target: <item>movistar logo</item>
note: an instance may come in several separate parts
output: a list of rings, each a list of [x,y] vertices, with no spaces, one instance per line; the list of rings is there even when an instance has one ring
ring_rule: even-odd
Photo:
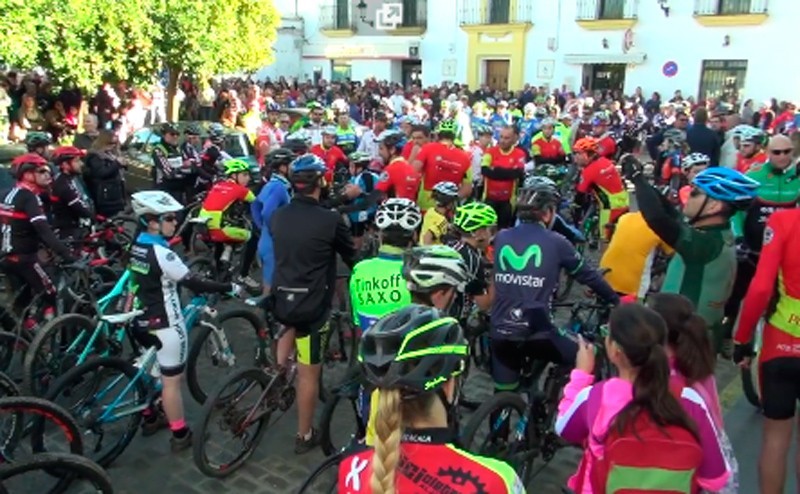
[[[542,258],[541,248],[537,244],[533,244],[526,249],[522,255],[518,254],[512,246],[508,245],[504,245],[500,250],[498,258],[500,268],[505,271],[510,267],[515,271],[523,271],[528,265],[533,257],[536,268],[540,266]]]

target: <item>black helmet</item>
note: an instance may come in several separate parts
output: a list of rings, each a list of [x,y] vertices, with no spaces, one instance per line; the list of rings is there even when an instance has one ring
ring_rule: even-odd
[[[541,182],[530,187],[524,187],[518,191],[517,205],[517,211],[522,212],[527,212],[542,211],[549,208],[558,206],[561,199],[560,194],[554,186],[545,182]]]
[[[269,152],[266,156],[265,162],[268,167],[272,169],[276,169],[284,165],[288,166],[297,156],[289,149],[283,148],[279,148]]]
[[[398,153],[402,151],[403,148],[407,142],[407,138],[403,132],[395,130],[389,130],[383,132],[376,142],[384,144],[388,148],[394,148]]]
[[[52,140],[49,133],[43,132],[34,131],[28,133],[25,139],[25,143],[28,151],[32,151],[37,148],[49,146],[52,142]]]
[[[352,152],[348,157],[351,163],[355,165],[356,168],[363,168],[369,165],[372,161],[372,157],[370,154],[362,152]]]
[[[158,130],[158,134],[162,137],[168,134],[180,134],[177,128],[174,124],[170,123],[162,123]]]
[[[451,378],[463,373],[468,353],[468,346],[459,323],[455,318],[443,316],[437,309],[415,304],[411,304],[378,320],[362,337],[359,350],[359,359],[367,379],[379,389],[400,389],[406,396],[434,391]]]
[[[287,138],[283,143],[282,147],[292,152],[297,157],[306,154],[308,151],[308,145],[305,140],[293,138]]]
[[[190,123],[192,124],[187,125],[185,129],[184,130],[184,134],[187,135],[193,135],[198,136],[202,134],[201,129],[199,125],[195,123]]]

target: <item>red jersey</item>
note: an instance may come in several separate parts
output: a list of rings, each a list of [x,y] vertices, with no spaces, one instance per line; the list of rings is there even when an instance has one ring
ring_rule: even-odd
[[[557,138],[553,137],[546,139],[543,135],[532,142],[532,156],[540,158],[539,162],[547,163],[550,160],[557,160],[565,156],[565,152],[561,143]]]
[[[347,163],[348,159],[342,150],[342,149],[335,145],[332,146],[326,150],[320,143],[316,145],[312,146],[309,152],[317,156],[323,160],[328,170],[325,175],[325,178],[328,183],[332,183],[334,172],[338,163]]]
[[[411,150],[412,151],[414,146],[414,142],[410,139],[404,146],[401,152],[401,156],[406,160],[410,159]]]
[[[744,344],[752,340],[759,320],[763,315],[766,319],[759,359],[762,363],[768,360],[781,357],[800,358],[800,250],[796,248],[797,237],[800,232],[800,209],[780,209],[771,214],[767,220],[763,238],[763,244],[755,274],[751,281],[743,303],[734,338],[736,343]],[[774,296],[778,297],[773,311],[769,312],[770,304]]]
[[[606,158],[600,157],[591,163],[582,170],[580,180],[576,188],[577,191],[583,193],[595,192],[604,209],[611,209],[627,207],[627,191],[623,181],[613,162]]]
[[[616,142],[609,134],[605,134],[605,135],[598,139],[598,155],[605,158],[613,158],[616,152]]]
[[[423,164],[422,171],[423,175],[422,186],[424,190],[429,191],[438,183],[448,181],[461,185],[468,176],[471,180],[471,155],[465,151],[452,145],[446,145],[440,142],[433,142],[424,145],[415,158]]]
[[[375,189],[383,192],[392,197],[409,199],[416,202],[420,184],[420,175],[412,165],[402,158],[396,156],[389,164],[385,166]]]
[[[487,149],[484,153],[482,160],[482,168],[492,168],[515,169],[524,170],[526,159],[525,151],[517,147],[512,148],[509,152],[502,151],[499,146],[494,146]],[[500,180],[487,178],[484,173],[484,199],[487,200],[507,202],[511,201],[516,189],[517,181],[512,179],[510,180]]]
[[[233,204],[238,201],[251,202],[255,199],[253,192],[247,187],[229,180],[225,180],[217,182],[212,186],[202,204],[202,210],[209,212],[224,212]]]
[[[746,173],[753,165],[766,163],[768,160],[768,156],[765,152],[761,151],[750,158],[746,158],[739,153],[737,153],[736,164],[736,169],[742,173]]]

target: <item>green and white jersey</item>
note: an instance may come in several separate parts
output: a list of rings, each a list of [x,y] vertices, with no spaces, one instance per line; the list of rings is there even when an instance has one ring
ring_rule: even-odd
[[[411,295],[402,276],[403,256],[403,249],[387,246],[381,246],[377,257],[360,261],[353,268],[349,284],[354,323],[360,327],[363,331],[367,331],[379,318],[411,303]]]

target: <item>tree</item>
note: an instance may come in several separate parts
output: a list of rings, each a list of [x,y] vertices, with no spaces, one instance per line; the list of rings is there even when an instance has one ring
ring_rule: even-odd
[[[36,36],[38,24],[37,16],[40,0],[0,0],[0,30],[3,34],[0,43],[0,61],[15,67],[32,67],[36,65],[39,48],[38,40]]]
[[[273,58],[272,47],[280,17],[271,0],[206,0],[199,2],[192,0],[156,0],[152,18],[155,29],[155,52],[169,72],[168,87],[168,114],[173,120],[176,115],[177,106],[174,100],[180,78],[185,72],[190,72],[202,80],[217,74],[256,69],[271,62]]]

